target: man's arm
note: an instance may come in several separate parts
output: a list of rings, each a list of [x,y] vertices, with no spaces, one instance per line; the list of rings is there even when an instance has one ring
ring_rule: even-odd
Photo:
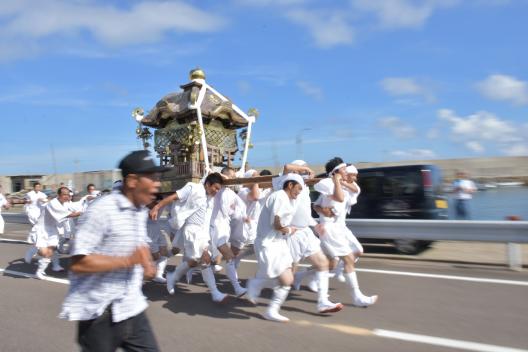
[[[340,174],[336,173],[334,173],[332,177],[334,184],[334,192],[332,196],[333,200],[337,201],[338,202],[342,202],[346,199],[345,198],[344,192],[341,186],[341,182],[342,178]]]
[[[283,175],[294,172],[302,174],[303,173],[307,173],[310,175],[309,178],[313,178],[314,176],[314,171],[309,168],[310,167],[291,164],[285,164],[283,168]]]
[[[138,264],[143,266],[147,277],[148,273],[147,270],[152,266],[150,258],[150,249],[146,246],[138,247],[138,248],[129,256],[110,256],[98,254],[74,255],[71,260],[70,270],[75,273],[82,274],[108,272],[116,270],[130,268]]]
[[[149,216],[151,220],[157,220],[158,218],[160,208],[161,209],[165,206],[179,199],[177,192],[175,192],[175,193],[165,198],[156,204],[149,212]]]

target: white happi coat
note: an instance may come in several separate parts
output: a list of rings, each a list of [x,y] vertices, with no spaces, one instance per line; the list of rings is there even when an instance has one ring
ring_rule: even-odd
[[[211,237],[213,257],[219,254],[217,248],[229,242],[238,247],[241,248],[246,241],[243,230],[242,223],[246,215],[246,207],[244,203],[233,190],[223,187],[214,197],[214,205],[211,220]]]
[[[257,234],[257,230],[258,222],[260,215],[262,209],[267,199],[272,192],[271,188],[264,189],[260,189],[259,198],[255,200],[249,199],[249,195],[251,191],[250,188],[244,187],[239,191],[238,195],[244,202],[246,206],[246,215],[249,220],[243,223],[244,238],[247,238],[247,244],[253,244],[256,238]]]
[[[295,200],[291,200],[284,190],[280,190],[272,193],[266,201],[259,218],[257,230],[257,237],[255,241],[255,250],[258,262],[257,277],[262,278],[275,278],[279,276],[286,270],[292,267],[293,260],[288,243],[287,236],[278,231],[274,227],[275,216],[278,216],[282,226],[290,226],[295,212]]]
[[[363,248],[346,224],[346,215],[354,200],[348,192],[344,191],[345,199],[343,202],[338,202],[332,199],[335,185],[332,179],[327,178],[317,183],[313,188],[321,194],[314,204],[321,206],[331,208],[334,216],[330,217],[320,216],[319,221],[324,227],[324,231],[320,236],[322,247],[329,256],[336,257],[345,256],[354,252],[362,252]]]
[[[37,228],[36,235],[37,233],[36,246],[40,248],[42,247],[57,246],[59,241],[59,236],[69,233],[71,229],[68,216],[72,213],[70,201],[63,204],[56,198],[48,203],[44,209],[37,223]]]
[[[31,202],[24,206],[25,211],[31,224],[34,225],[37,223],[42,211],[46,205],[47,197],[42,191],[36,192],[33,190],[26,194],[25,198]]]
[[[8,202],[4,195],[0,193],[0,235],[4,233],[4,229],[5,223],[1,214],[2,210],[2,209]]]

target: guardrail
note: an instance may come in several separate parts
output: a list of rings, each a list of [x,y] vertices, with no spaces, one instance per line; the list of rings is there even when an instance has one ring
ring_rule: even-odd
[[[381,219],[347,219],[347,225],[357,237],[379,239],[405,239],[435,241],[464,241],[495,242],[508,244],[508,263],[511,269],[519,271],[522,267],[521,243],[528,243],[528,221],[471,221],[449,220],[403,220]],[[22,213],[2,213],[6,222],[17,223],[29,223],[26,215]]]
[[[347,225],[357,237],[379,239],[402,239],[436,241],[470,241],[506,243],[508,247],[508,264],[511,270],[522,270],[522,252],[519,243],[528,243],[528,221],[471,221],[449,220],[403,220],[381,219],[347,219]]]

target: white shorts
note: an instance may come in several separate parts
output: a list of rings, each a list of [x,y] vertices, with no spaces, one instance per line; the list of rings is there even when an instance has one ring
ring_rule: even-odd
[[[324,233],[320,235],[321,246],[323,250],[328,256],[333,257],[339,257],[346,256],[354,252],[355,252],[354,246],[352,240],[353,235],[351,231],[347,228],[345,224],[333,223],[324,223]]]
[[[0,215],[0,235],[3,235],[4,233],[4,229],[5,223],[3,218],[1,214]]]
[[[241,220],[232,220],[230,224],[231,231],[230,235],[229,240],[232,246],[242,249],[246,243],[247,242],[247,238],[245,230],[245,222]]]
[[[298,229],[293,235],[289,235],[287,239],[291,254],[294,263],[298,263],[304,258],[306,258],[318,252],[322,252],[321,246],[321,242],[315,235],[309,227],[306,227],[302,229]]]
[[[352,249],[355,254],[358,253],[362,254],[364,252],[363,247],[354,234],[347,228],[349,230],[346,234],[346,236]]]
[[[260,238],[256,239],[254,246],[258,263],[256,278],[277,278],[288,269],[292,267],[293,261],[287,239],[279,237],[283,235],[277,235],[275,239],[272,240],[268,238],[264,239]]]
[[[183,244],[184,257],[188,259],[199,260],[202,256],[204,252],[208,250],[209,246],[210,237],[206,231],[204,231],[203,226],[192,224],[187,224],[181,229],[180,240],[179,238],[180,245]]]
[[[56,247],[58,246],[59,242],[59,235],[53,235],[49,236],[44,230],[37,230],[35,245],[37,248]]]
[[[218,223],[210,227],[211,245],[212,258],[216,258],[220,253],[218,248],[226,244],[230,243],[231,229],[228,223],[222,222],[218,222]]]

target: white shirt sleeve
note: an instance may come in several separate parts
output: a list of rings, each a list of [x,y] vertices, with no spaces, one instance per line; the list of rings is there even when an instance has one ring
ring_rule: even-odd
[[[178,200],[185,202],[189,198],[192,193],[192,186],[188,184],[182,188],[176,191],[177,197],[178,195]]]
[[[276,215],[280,218],[280,222],[282,226],[289,226],[293,215],[293,209],[289,200],[289,199],[285,193],[280,191],[274,199],[271,209],[271,218],[270,220],[273,227]]]
[[[58,201],[53,201],[48,204],[47,206],[47,210],[48,212],[56,221],[60,223],[65,221],[69,218],[67,218],[71,213],[71,211],[57,200]]]

